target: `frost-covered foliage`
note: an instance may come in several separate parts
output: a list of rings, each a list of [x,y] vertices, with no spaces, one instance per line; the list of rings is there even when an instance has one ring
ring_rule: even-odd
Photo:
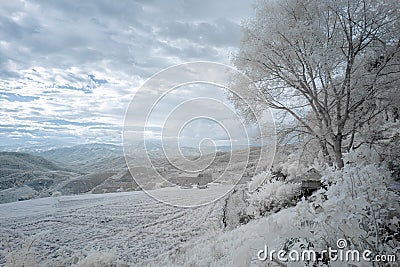
[[[335,247],[336,241],[341,238],[345,238],[350,248],[362,251],[368,249],[375,254],[398,254],[400,243],[400,231],[398,207],[398,196],[395,192],[388,190],[391,179],[390,173],[384,164],[370,163],[379,156],[375,152],[370,150],[368,153],[356,152],[349,153],[344,159],[349,162],[341,171],[329,169],[325,172],[323,179],[326,184],[330,185],[327,190],[320,190],[313,197],[311,202],[303,201],[296,206],[301,227],[308,230],[310,234],[307,238],[307,242],[311,242],[316,247]]]
[[[326,162],[322,153],[317,145],[313,144],[312,139],[307,142],[300,142],[293,144],[288,144],[279,146],[277,152],[275,156],[274,163],[272,170],[273,176],[277,176],[276,173],[283,177],[286,181],[296,180],[310,169],[313,168],[319,171],[325,168]]]
[[[278,266],[278,262],[260,262],[257,258],[257,252],[266,246],[270,249],[289,251],[295,249],[300,252],[305,249],[312,249],[318,252],[328,248],[337,249],[337,239],[346,239],[348,249],[367,250],[372,251],[372,256],[379,254],[400,256],[399,218],[398,195],[388,189],[392,179],[389,171],[384,163],[376,163],[378,155],[374,150],[362,149],[356,152],[351,152],[345,156],[346,164],[342,170],[328,169],[323,173],[323,179],[326,184],[326,189],[319,190],[308,200],[303,199],[294,207],[287,208],[250,222],[242,226],[218,235],[215,233],[181,248],[179,253],[170,257],[157,258],[164,266],[174,266],[182,264],[200,266]],[[343,266],[347,263],[331,261],[327,258],[319,262],[292,262],[287,266]],[[354,266],[372,266],[372,264],[361,261],[350,263]],[[397,266],[396,263],[381,263],[375,262],[373,266]]]
[[[269,172],[262,172],[253,176],[249,184],[249,191],[252,192],[258,189],[258,186],[262,184],[266,181],[272,178],[271,173]]]
[[[342,157],[344,152],[357,148],[362,143],[380,139],[380,132],[373,131],[372,123],[382,121],[379,117],[385,113],[392,113],[394,120],[398,120],[398,94],[399,56],[400,47],[397,42],[400,31],[400,6],[398,0],[374,0],[354,1],[332,0],[319,1],[288,0],[284,1],[257,1],[254,18],[243,23],[243,37],[239,51],[234,60],[235,66],[242,71],[260,88],[262,93],[268,100],[269,107],[275,109],[281,118],[278,131],[292,141],[312,139],[320,148],[327,162],[334,163],[341,169],[344,164]],[[238,83],[241,97],[257,105],[261,97],[248,86]],[[242,105],[241,110],[247,114],[253,111]]]
[[[246,213],[246,208],[248,204],[246,201],[246,193],[247,189],[243,186],[239,186],[226,196],[225,198],[223,207],[222,222],[225,229],[233,229],[240,225],[248,222],[251,218]]]
[[[395,136],[391,137],[391,141],[392,141],[385,151],[388,155],[386,159],[388,161],[389,167],[391,171],[393,176],[395,180],[400,180],[400,134]]]
[[[101,251],[91,251],[85,256],[81,258],[75,257],[74,258],[75,263],[71,266],[78,267],[101,267],[116,266],[120,266],[117,262],[117,258],[116,254],[111,251],[107,252]]]
[[[295,153],[292,153],[286,157],[286,159],[279,162],[278,167],[279,171],[286,175],[289,180],[296,178],[296,176],[300,173],[304,171],[305,169],[300,160],[299,159],[299,155]]]
[[[310,163],[308,161],[304,161],[304,158],[302,154],[302,148],[297,144],[291,144],[289,145],[283,145],[277,147],[277,151],[275,155],[272,171],[274,173],[278,173],[284,176],[284,179],[291,180],[297,177],[298,175],[306,170],[305,165],[308,165]]]
[[[268,181],[254,193],[250,194],[248,199],[249,205],[246,210],[246,213],[255,217],[264,216],[267,214],[278,211],[283,208],[295,205],[300,195],[301,191],[301,185],[298,183],[289,183],[275,179],[273,179]]]
[[[298,217],[299,227],[306,232],[300,237],[287,239],[283,245],[288,251],[297,245],[305,249],[311,247],[320,251],[328,247],[335,248],[337,239],[346,239],[349,249],[356,249],[360,251],[369,250],[375,255],[399,255],[400,241],[400,234],[398,195],[394,192],[388,189],[392,180],[391,175],[384,162],[379,165],[379,155],[375,150],[364,147],[356,152],[349,153],[343,158],[347,163],[341,171],[329,168],[324,172],[323,181],[327,186],[327,190],[321,189],[308,201],[304,200],[296,206]],[[374,263],[378,266],[385,266],[389,263]]]
[[[225,229],[233,229],[254,219],[280,210],[287,207],[296,205],[301,193],[301,187],[300,183],[296,183],[286,182],[274,176],[269,172],[263,172],[253,177],[248,187],[240,186],[234,189],[225,199],[222,221]],[[263,186],[257,187],[260,183]]]
[[[381,157],[387,162],[390,170],[395,180],[400,180],[400,121],[395,122],[386,122],[385,128],[380,131],[384,131],[384,137],[379,143]]]

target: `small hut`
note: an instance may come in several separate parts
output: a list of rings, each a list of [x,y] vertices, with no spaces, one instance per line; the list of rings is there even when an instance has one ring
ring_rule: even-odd
[[[312,193],[320,188],[321,188],[321,176],[319,172],[314,168],[312,168],[309,170],[302,176],[301,181],[301,187],[303,195],[304,196],[311,196]]]
[[[175,179],[171,179],[170,182],[172,182],[178,185],[186,186],[193,185],[205,185],[211,182],[212,182],[212,174],[203,172],[199,173],[195,173],[181,172]]]

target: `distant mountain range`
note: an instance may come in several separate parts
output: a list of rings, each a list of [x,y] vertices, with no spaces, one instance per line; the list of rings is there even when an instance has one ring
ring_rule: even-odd
[[[0,152],[0,203],[2,203],[60,194],[102,193],[122,191],[141,190],[127,169],[126,159],[129,163],[131,172],[141,177],[147,173],[154,173],[149,170],[155,168],[161,171],[166,178],[173,179],[181,175],[181,171],[174,166],[165,156],[163,149],[173,151],[169,154],[176,158],[181,153],[187,158],[197,158],[201,155],[197,148],[183,147],[179,150],[170,146],[162,146],[161,142],[149,140],[146,144],[147,153],[143,153],[143,145],[138,143],[124,149],[127,155],[125,160],[122,146],[97,143],[50,149],[46,151],[39,151],[35,150],[30,153],[12,152]],[[219,147],[211,170],[217,177],[225,167],[230,158],[229,147]],[[219,182],[231,182],[241,163],[230,168]],[[202,152],[206,154],[203,161],[207,162],[214,157],[211,149],[202,147]],[[251,161],[256,161],[258,148],[252,148]],[[243,161],[247,158],[242,150],[235,151]],[[246,176],[249,176],[253,169],[254,164],[247,166]],[[156,186],[150,179],[145,188],[152,188]],[[176,163],[185,164],[185,159],[181,158]],[[148,156],[152,161],[149,166]]]
[[[124,168],[124,163],[122,147],[120,146],[108,144],[101,144],[95,143],[91,144],[78,145],[70,147],[57,148],[49,150],[34,153],[34,154],[56,162],[84,173],[88,173],[116,168]]]

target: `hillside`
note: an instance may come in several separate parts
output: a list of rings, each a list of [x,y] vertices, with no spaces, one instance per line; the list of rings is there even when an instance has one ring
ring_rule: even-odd
[[[96,143],[94,144],[86,144],[67,147],[57,148],[36,153],[37,154],[47,159],[80,171],[86,173],[95,172],[101,170],[106,170],[123,167],[124,163],[122,147],[108,144],[100,144]]]
[[[6,169],[24,171],[51,171],[60,170],[64,169],[54,163],[42,157],[38,156],[31,155],[27,153],[11,152],[0,152],[0,169]]]
[[[10,202],[25,199],[42,196],[47,196],[51,194],[55,186],[62,182],[78,175],[77,173],[67,168],[62,167],[57,164],[42,157],[18,152],[0,152],[0,203]]]
[[[29,259],[25,259],[25,263],[20,265],[33,266],[36,261],[42,266],[68,266],[79,261],[80,266],[102,266],[98,264],[90,265],[85,261],[86,255],[82,253],[84,248],[90,250],[94,248],[110,248],[119,247],[114,252],[118,258],[124,258],[124,262],[129,264],[120,266],[142,266],[142,262],[181,246],[188,240],[194,239],[209,232],[220,228],[220,218],[223,201],[219,201],[212,204],[194,209],[182,209],[156,201],[142,191],[113,194],[83,195],[77,196],[65,196],[30,200],[23,203],[14,203],[0,204],[0,235],[4,238],[0,239],[0,265],[4,264],[6,258],[17,258],[23,254],[29,254]],[[163,195],[172,200],[178,199],[188,204],[207,202],[209,198],[220,194],[227,189],[223,186],[216,186],[205,190],[194,189],[188,190],[182,190],[178,188],[166,188],[154,191],[155,195]],[[26,241],[33,241],[31,250],[23,245]],[[4,250],[5,246],[11,248],[14,253],[9,254]],[[18,226],[19,232],[15,232],[14,228]],[[109,253],[102,250],[103,256]],[[103,266],[114,266],[110,263]]]
[[[0,152],[0,203],[10,202],[48,196],[54,193],[65,195],[71,195],[87,193],[107,193],[133,191],[141,189],[128,170],[123,153],[122,147],[108,144],[85,144],[48,150],[32,154],[13,152]],[[143,179],[153,173],[151,170],[154,166],[162,176],[174,184],[191,186],[197,184],[206,184],[210,181],[206,177],[211,176],[213,181],[225,184],[237,183],[244,169],[243,176],[239,183],[246,183],[253,174],[255,165],[260,153],[260,149],[256,147],[251,147],[249,161],[246,166],[247,156],[247,150],[238,150],[231,152],[219,152],[215,154],[207,154],[202,157],[199,163],[203,165],[211,160],[212,164],[206,169],[207,175],[193,178],[185,177],[185,173],[178,169],[172,164],[176,163],[184,168],[187,162],[182,159],[167,159],[162,153],[163,147],[156,142],[148,142],[148,147],[153,166],[148,166],[147,155],[138,153],[139,145],[127,149],[130,155],[126,157],[130,165],[130,169],[134,177]],[[172,185],[167,183],[159,183],[150,178],[141,182],[140,186],[148,189],[152,189]],[[189,158],[197,159],[196,148],[182,148],[183,153]],[[232,157],[236,157],[236,164],[228,164]]]

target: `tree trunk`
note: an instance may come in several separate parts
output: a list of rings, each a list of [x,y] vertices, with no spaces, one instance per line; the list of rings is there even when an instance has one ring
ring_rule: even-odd
[[[329,151],[326,144],[323,140],[319,140],[319,143],[322,149],[322,152],[325,159],[328,163],[330,165],[332,165],[332,159],[329,153]]]
[[[339,135],[334,142],[333,148],[334,152],[335,160],[338,168],[341,169],[344,167],[344,164],[342,150],[341,144],[342,146],[342,139]]]

